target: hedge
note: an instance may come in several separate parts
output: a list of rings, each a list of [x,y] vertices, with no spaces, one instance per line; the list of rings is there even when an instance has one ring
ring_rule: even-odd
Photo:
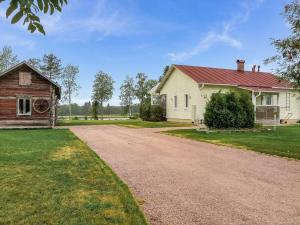
[[[251,95],[247,92],[243,91],[239,92],[232,91],[227,93],[214,93],[211,97],[210,101],[206,104],[206,110],[204,116],[204,122],[208,127],[213,128],[253,128],[255,120],[254,110],[254,106],[251,100]]]

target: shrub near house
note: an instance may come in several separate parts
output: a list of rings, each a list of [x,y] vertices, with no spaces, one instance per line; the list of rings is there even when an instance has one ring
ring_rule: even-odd
[[[210,101],[206,104],[206,110],[204,116],[204,122],[208,127],[213,128],[252,128],[254,125],[254,107],[251,101],[251,98],[249,94],[245,92],[232,92],[234,91],[226,93],[220,93],[222,92],[212,94]]]

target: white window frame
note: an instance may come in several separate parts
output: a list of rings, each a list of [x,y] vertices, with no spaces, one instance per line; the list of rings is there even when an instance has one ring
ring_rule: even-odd
[[[185,109],[188,109],[189,107],[189,96],[190,95],[186,94],[184,96],[184,105]]]
[[[18,97],[17,100],[17,115],[20,116],[31,116],[32,114],[32,101],[31,97],[27,96],[20,96],[22,97]],[[26,100],[29,100],[30,104],[29,102],[29,112],[27,113],[20,112],[19,104],[20,100],[24,101],[23,103],[24,109],[26,106]]]
[[[265,98],[266,96],[265,102],[266,100],[265,105],[268,106],[272,106],[273,104],[273,96],[271,95],[266,95]],[[270,98],[269,101],[270,99],[270,104],[268,104],[268,98]]]
[[[176,96],[174,96],[174,109],[177,109],[178,107],[178,97]]]

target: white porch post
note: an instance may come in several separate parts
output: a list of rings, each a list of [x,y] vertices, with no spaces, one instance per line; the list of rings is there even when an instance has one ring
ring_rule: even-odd
[[[256,122],[256,96],[254,91],[252,91],[252,102],[254,106],[254,114],[255,124]]]

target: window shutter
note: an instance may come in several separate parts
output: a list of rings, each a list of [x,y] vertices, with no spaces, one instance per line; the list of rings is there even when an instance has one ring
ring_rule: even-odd
[[[19,85],[25,85],[23,86],[31,85],[31,73],[29,72],[19,72]]]

